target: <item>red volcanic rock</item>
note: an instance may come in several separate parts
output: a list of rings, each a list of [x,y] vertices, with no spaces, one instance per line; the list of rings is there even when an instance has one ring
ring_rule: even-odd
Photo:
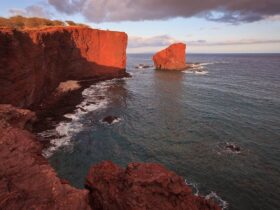
[[[160,209],[169,210],[219,210],[220,208],[211,201],[198,196],[194,196],[191,190],[185,183],[182,177],[177,176],[176,174],[167,170],[159,164],[148,164],[135,163],[129,164],[127,168],[123,169],[111,162],[103,162],[91,168],[86,180],[86,188],[90,191],[84,190],[79,190],[69,185],[68,181],[59,179],[54,170],[47,161],[41,154],[42,148],[38,140],[29,132],[22,129],[31,121],[35,119],[35,114],[29,110],[19,109],[13,107],[9,105],[0,105],[0,189],[0,209],[10,210],[21,209],[38,209],[47,210],[51,209],[68,210],[88,210],[92,209],[99,210],[156,210]]]
[[[21,129],[27,128],[36,120],[36,116],[34,112],[32,112],[29,110],[22,109],[18,109],[10,105],[2,104],[0,104],[0,123],[2,123],[2,125],[6,124],[10,125],[14,127],[23,128]]]
[[[91,209],[88,203],[88,192],[85,190],[79,190],[72,187],[65,182],[60,180],[53,169],[48,163],[46,159],[41,156],[41,146],[36,138],[29,132],[21,129],[25,121],[33,115],[29,110],[19,110],[9,107],[1,107],[0,109],[14,110],[13,114],[7,110],[8,116],[3,118],[4,114],[1,110],[0,132],[0,205],[0,209],[6,210],[29,209],[47,210],[51,209],[68,210],[76,210],[80,209],[87,210]],[[22,123],[14,123],[16,119],[23,120]]]
[[[178,44],[173,44],[171,45],[167,48],[157,53],[153,56],[154,66],[155,64],[156,69],[163,70],[182,70],[186,68],[186,45],[182,43],[176,43]]]
[[[121,168],[109,161],[106,161],[91,168],[86,179],[86,188],[90,190],[91,205],[96,209],[109,210],[156,210],[160,209],[169,210],[219,210],[220,208],[211,201],[198,196],[194,196],[191,189],[186,185],[183,178],[167,170],[159,164],[143,163],[130,163],[126,169]]]
[[[20,107],[30,107],[31,105],[38,104],[58,87],[59,83],[68,80],[79,80],[91,78],[109,78],[121,76],[125,74],[126,60],[127,34],[121,32],[103,31],[84,27],[52,27],[50,28],[19,31],[11,29],[0,29],[0,103],[11,104]]]

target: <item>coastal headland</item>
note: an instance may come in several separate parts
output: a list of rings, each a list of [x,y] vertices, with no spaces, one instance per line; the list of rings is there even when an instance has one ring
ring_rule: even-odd
[[[211,200],[207,200],[202,197],[193,195],[191,189],[185,182],[183,178],[157,164],[145,163],[131,163],[125,170],[109,161],[105,161],[91,168],[85,182],[86,189],[80,190],[72,187],[68,181],[60,179],[48,162],[42,155],[42,145],[33,132],[34,123],[44,124],[46,113],[51,112],[53,107],[64,109],[64,100],[69,98],[73,93],[78,99],[81,90],[90,84],[102,80],[126,76],[126,57],[127,35],[122,32],[103,31],[80,26],[54,27],[42,29],[19,30],[11,29],[0,29],[0,134],[0,209],[105,209],[126,210],[147,209],[169,209],[192,210],[221,209]],[[77,102],[73,99],[72,106]],[[58,116],[62,112],[57,112]]]

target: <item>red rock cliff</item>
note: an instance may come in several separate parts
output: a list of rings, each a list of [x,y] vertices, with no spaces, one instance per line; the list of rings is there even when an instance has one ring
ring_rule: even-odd
[[[58,178],[54,169],[50,166],[45,158],[41,156],[41,151],[42,147],[37,139],[30,132],[22,129],[29,126],[28,124],[35,119],[35,113],[28,110],[18,109],[9,105],[0,105],[0,191],[0,209],[6,210],[29,209],[47,210],[51,209],[68,210],[86,210],[93,209],[89,206],[88,199],[88,192],[85,190],[79,190],[72,187],[68,184]]]
[[[127,35],[122,32],[105,31],[81,27],[54,27],[44,29],[20,31],[9,29],[0,29],[0,103],[12,104],[21,107],[29,107],[40,102],[43,98],[47,96],[58,86],[60,82],[71,79],[79,80],[85,78],[108,77],[115,77],[120,76],[125,73],[126,59]]]
[[[153,56],[154,66],[155,64],[156,69],[161,70],[182,70],[186,68],[186,44],[182,43],[178,43],[170,45],[168,48],[167,48],[157,53]]]

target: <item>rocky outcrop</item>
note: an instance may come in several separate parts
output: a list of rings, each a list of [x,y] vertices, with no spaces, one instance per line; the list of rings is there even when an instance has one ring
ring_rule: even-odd
[[[120,32],[104,31],[83,27],[53,27],[44,29],[19,31],[10,29],[0,29],[0,103],[10,104],[20,107],[29,107],[38,104],[58,87],[59,83],[69,80],[79,80],[91,78],[109,78],[123,76],[125,72],[126,60],[127,34]]]
[[[167,170],[159,164],[143,163],[135,163],[129,164],[126,170],[108,161],[105,161],[92,167],[90,170],[86,180],[86,189],[80,190],[70,186],[68,182],[57,177],[57,174],[44,157],[41,155],[42,147],[38,140],[28,131],[23,129],[35,118],[35,114],[28,110],[18,109],[9,105],[0,105],[0,117],[1,115],[0,127],[0,209],[10,210],[19,209],[34,209],[47,210],[51,209],[64,210],[87,210],[91,209],[100,210],[155,210],[159,209],[172,210],[219,210],[220,208],[210,200],[206,200],[201,197],[193,195],[191,189],[187,186],[182,177],[177,176],[176,174]]]
[[[170,45],[168,48],[167,48],[157,53],[153,56],[154,66],[155,64],[156,69],[161,70],[182,70],[186,69],[186,44],[182,43],[178,43]]]
[[[88,192],[85,190],[77,190],[58,178],[53,168],[48,163],[46,159],[41,156],[41,146],[37,139],[29,132],[21,128],[26,127],[29,121],[34,118],[35,114],[29,110],[17,109],[13,107],[5,105],[0,105],[0,113],[1,117],[0,126],[0,196],[0,209],[10,210],[21,209],[38,209],[42,210],[57,209],[66,210],[91,209],[88,203]]]
[[[194,196],[191,189],[186,184],[183,178],[178,176],[174,173],[167,170],[159,164],[145,163],[130,163],[125,170],[109,161],[105,161],[93,167],[90,170],[86,180],[86,187],[90,192],[91,203],[94,209],[107,210],[156,210],[160,209],[169,210],[219,210],[220,208],[211,201],[198,196]]]
[[[22,109],[18,109],[8,104],[3,104],[1,105],[0,106],[0,123],[2,126],[5,125],[19,128],[24,129],[30,129],[30,128],[35,121],[36,120],[36,116],[35,113],[29,110]]]

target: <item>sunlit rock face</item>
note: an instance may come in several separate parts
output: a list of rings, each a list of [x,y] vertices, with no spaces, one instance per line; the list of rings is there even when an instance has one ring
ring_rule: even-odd
[[[104,78],[116,77],[125,73],[126,61],[127,34],[121,32],[105,31],[82,27],[53,27],[42,29],[17,30],[9,29],[0,29],[0,103],[10,104],[20,107],[29,107],[38,103],[56,89],[61,82],[68,80],[76,80],[101,77]]]
[[[156,69],[161,70],[184,70],[186,67],[186,44],[182,43],[178,43],[170,45],[168,48],[167,48],[157,53],[153,56],[154,66],[155,64]]]

